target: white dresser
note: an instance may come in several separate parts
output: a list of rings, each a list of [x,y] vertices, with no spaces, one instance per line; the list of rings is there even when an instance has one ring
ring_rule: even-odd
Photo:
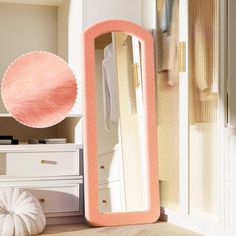
[[[47,219],[47,224],[56,224],[69,222],[70,223],[83,221],[83,161],[81,145],[71,144],[38,144],[34,145],[0,145],[0,187],[17,187],[22,188],[30,192],[39,199]]]

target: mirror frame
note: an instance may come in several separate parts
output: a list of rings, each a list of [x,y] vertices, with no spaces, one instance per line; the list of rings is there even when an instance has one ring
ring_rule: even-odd
[[[156,109],[155,80],[153,39],[151,34],[138,25],[125,20],[108,20],[96,24],[89,28],[84,33],[84,65],[83,102],[84,106],[83,123],[84,147],[84,171],[85,203],[85,217],[89,224],[96,226],[104,226],[152,223],[158,220],[160,213],[159,181],[158,176],[157,149],[157,132]],[[145,129],[146,141],[144,145],[146,145],[147,167],[147,187],[148,211],[108,213],[100,213],[98,203],[98,165],[96,143],[96,88],[95,65],[95,38],[109,32],[124,32],[139,39],[141,43],[141,48],[143,55],[142,60],[143,96],[143,100],[145,116]]]

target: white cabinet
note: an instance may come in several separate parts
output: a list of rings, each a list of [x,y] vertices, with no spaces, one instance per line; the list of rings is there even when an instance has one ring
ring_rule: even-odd
[[[82,151],[81,146],[73,144],[55,145],[46,145],[36,145],[19,145],[14,147],[12,146],[2,145],[0,148],[0,187],[18,187],[26,190],[30,192],[39,199],[47,218],[47,223],[50,224],[51,218],[54,218],[54,223],[60,223],[61,219],[72,217],[74,217],[73,222],[78,222],[83,219],[83,190]],[[60,218],[58,217],[67,217],[65,218]]]

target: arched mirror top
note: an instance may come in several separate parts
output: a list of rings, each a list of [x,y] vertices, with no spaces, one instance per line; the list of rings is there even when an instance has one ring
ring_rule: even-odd
[[[133,36],[137,37],[141,42],[143,41],[147,43],[152,43],[153,41],[151,34],[147,31],[138,25],[129,21],[116,19],[114,20],[109,20],[101,22],[98,23],[88,28],[84,33],[84,37],[89,41],[90,37],[91,41],[97,37],[106,33],[117,31],[115,32],[124,32]]]

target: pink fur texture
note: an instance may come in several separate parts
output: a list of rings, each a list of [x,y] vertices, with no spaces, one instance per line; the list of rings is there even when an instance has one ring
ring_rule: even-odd
[[[77,91],[76,79],[72,71],[64,60],[57,56],[51,53],[38,51],[40,52],[32,52],[24,55],[18,58],[9,66],[4,75],[2,83],[2,93],[3,101],[9,113],[19,122],[31,127],[40,128],[48,127],[56,124],[63,120],[71,110],[76,99]]]

